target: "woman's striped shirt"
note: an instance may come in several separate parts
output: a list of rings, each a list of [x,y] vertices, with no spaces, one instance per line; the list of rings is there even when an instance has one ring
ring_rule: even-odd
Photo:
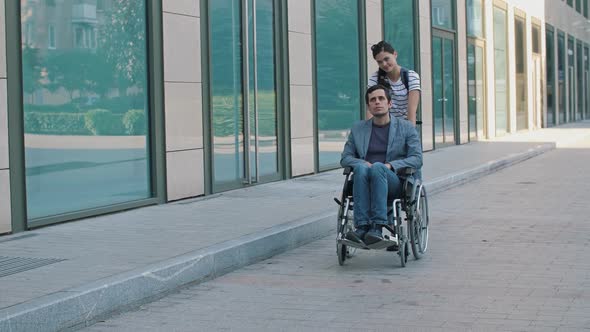
[[[420,85],[420,77],[414,70],[408,70],[408,91],[400,78],[394,83],[390,78],[386,78],[391,86],[390,95],[393,102],[390,111],[394,116],[407,119],[408,107],[408,92],[414,90],[421,90]],[[374,72],[368,79],[368,88],[378,84],[378,72]]]

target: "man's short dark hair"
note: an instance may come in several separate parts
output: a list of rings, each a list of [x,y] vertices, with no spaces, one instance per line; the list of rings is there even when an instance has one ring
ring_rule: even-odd
[[[365,99],[367,106],[369,103],[369,94],[377,90],[383,90],[388,101],[389,102],[391,102],[391,96],[389,93],[388,89],[382,85],[378,84],[368,88],[365,94]]]

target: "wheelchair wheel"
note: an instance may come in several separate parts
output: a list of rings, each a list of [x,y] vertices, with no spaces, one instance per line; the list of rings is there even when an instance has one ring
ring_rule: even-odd
[[[401,266],[404,267],[406,266],[407,259],[409,254],[408,251],[408,249],[407,242],[406,242],[399,246],[398,254],[400,258]]]
[[[415,208],[413,211],[412,215],[408,220],[408,224],[410,235],[410,242],[413,254],[416,259],[420,259],[422,255],[426,252],[428,243],[428,233],[429,215],[427,197],[425,188],[421,185],[418,192],[419,195],[416,201]]]
[[[344,265],[344,261],[346,260],[347,252],[347,246],[342,244],[337,244],[337,248],[338,262],[340,266]]]

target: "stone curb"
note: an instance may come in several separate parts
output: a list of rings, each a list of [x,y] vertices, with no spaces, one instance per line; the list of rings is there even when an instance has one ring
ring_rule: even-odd
[[[531,148],[524,152],[515,153],[499,159],[488,162],[480,166],[467,170],[451,174],[444,177],[425,182],[428,194],[432,195],[480,178],[505,168],[511,166],[529,159],[549,151],[555,149],[556,145],[555,143],[543,143]]]
[[[88,284],[51,294],[0,310],[0,331],[49,331],[72,330],[81,328],[101,319],[155,300],[173,292],[184,286],[210,280],[232,271],[324,237],[335,231],[335,221],[336,205],[331,211],[321,215],[307,216],[296,221],[274,226],[259,233],[252,234],[204,248],[157,263],[98,280]],[[524,152],[513,154],[466,171],[459,172],[425,183],[431,195],[479,178],[554,149],[556,144],[549,143],[539,145]]]

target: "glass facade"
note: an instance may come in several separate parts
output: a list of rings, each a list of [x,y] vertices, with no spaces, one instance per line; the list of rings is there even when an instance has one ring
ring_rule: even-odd
[[[24,121],[27,215],[29,220],[42,218],[149,198],[152,194],[150,168],[149,111],[146,35],[146,9],[144,1],[103,1],[102,9],[90,2],[55,1],[51,3],[44,1],[21,0],[23,115]]]
[[[559,123],[561,124],[565,123],[566,119],[566,99],[565,76],[565,72],[566,68],[565,59],[566,56],[565,51],[565,34],[559,31],[557,41],[558,39],[558,51],[557,55],[558,61],[558,94],[559,100],[558,104],[559,116]]]
[[[547,126],[554,126],[556,123],[557,114],[556,116],[556,93],[555,76],[556,72],[555,63],[555,35],[553,29],[548,26],[546,29],[546,87],[547,113]]]
[[[432,16],[432,26],[435,27],[452,30],[454,27],[454,14],[453,5],[454,1],[448,0],[431,0]]]
[[[590,60],[589,47],[585,45],[584,50],[584,71],[583,75],[584,85],[585,89],[583,94],[585,97],[585,110],[584,114],[585,114],[584,119],[590,119]]]
[[[264,177],[278,175],[277,117],[275,85],[274,9],[272,0],[247,1],[245,9],[240,0],[211,1],[209,5],[211,65],[210,84],[212,117],[214,190],[218,191],[240,187],[245,183],[262,182]],[[247,22],[243,22],[244,9],[246,10]],[[243,29],[247,29],[246,42],[243,36]],[[243,102],[246,94],[247,101]]]
[[[581,120],[583,116],[584,104],[584,93],[583,70],[583,51],[582,44],[579,40],[576,43],[576,74],[577,96],[576,119]]]
[[[466,0],[466,14],[467,34],[468,36],[480,38],[484,38],[484,25],[482,0]]]
[[[434,129],[434,139],[435,147],[439,147],[443,145],[455,144],[455,106],[454,53],[454,40],[447,38],[433,36],[432,42],[433,54],[437,54],[433,58],[433,68],[432,72],[433,78],[433,107]]]
[[[568,36],[567,41],[567,66],[568,96],[568,122],[575,121],[576,111],[575,91],[576,91],[575,65],[575,48],[574,39],[572,36]]]
[[[485,103],[484,66],[483,61],[484,47],[470,43],[467,44],[467,64],[468,86],[468,121],[469,137],[471,141],[480,138],[484,138],[485,134],[485,111],[484,113]]]
[[[507,132],[508,122],[508,91],[508,87],[507,42],[507,16],[506,11],[497,7],[493,7],[494,47],[495,99],[495,103],[496,117],[495,115],[496,127],[495,129],[497,137],[503,135]]]
[[[315,40],[316,54],[317,112],[319,168],[337,167],[346,138],[347,133],[355,121],[360,119],[361,111],[365,103],[361,99],[360,56],[359,49],[366,53],[365,46],[360,46],[359,35],[359,21],[358,2],[354,0],[315,0]]]
[[[415,28],[415,8],[416,0],[383,0],[383,10],[384,40],[390,42],[394,48],[398,52],[397,63],[403,67],[417,70],[415,62],[416,53],[415,44],[416,33]]]
[[[520,130],[528,128],[527,88],[527,66],[526,55],[525,26],[525,22],[524,18],[516,17],[514,22],[515,26],[515,63],[516,79],[515,83],[516,105],[516,124],[517,130]]]

